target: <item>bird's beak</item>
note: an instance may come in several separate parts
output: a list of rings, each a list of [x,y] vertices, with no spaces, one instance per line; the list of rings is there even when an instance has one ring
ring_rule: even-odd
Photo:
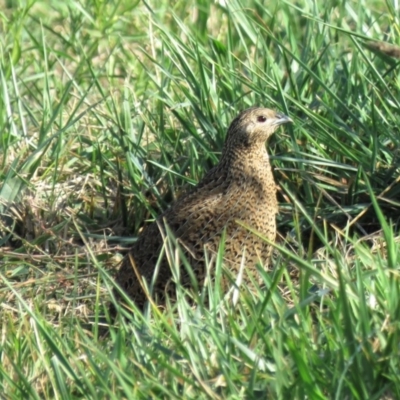
[[[291,118],[282,113],[277,113],[275,123],[274,121],[274,125],[280,125],[286,123],[291,123],[293,122]]]

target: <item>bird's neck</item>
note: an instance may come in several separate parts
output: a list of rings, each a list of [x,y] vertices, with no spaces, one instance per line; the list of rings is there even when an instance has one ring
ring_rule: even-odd
[[[261,172],[264,175],[271,170],[268,153],[267,153],[264,142],[257,146],[231,149],[226,147],[224,150],[219,164],[222,168],[227,170],[234,174],[249,174],[253,175]]]

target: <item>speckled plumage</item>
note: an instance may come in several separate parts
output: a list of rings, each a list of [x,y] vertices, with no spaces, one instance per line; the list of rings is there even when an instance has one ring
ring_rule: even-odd
[[[254,270],[257,262],[267,265],[272,247],[236,222],[239,220],[272,241],[275,240],[277,207],[276,188],[265,144],[270,135],[282,124],[292,121],[284,115],[265,108],[253,107],[239,114],[230,125],[220,161],[204,177],[191,191],[181,197],[154,222],[145,228],[130,251],[130,257],[126,257],[116,277],[116,281],[133,300],[139,308],[143,308],[147,298],[137,275],[146,280],[148,286],[152,280],[156,264],[163,245],[163,236],[159,229],[165,230],[164,220],[178,240],[192,267],[198,281],[202,283],[205,276],[204,247],[212,253],[217,251],[222,233],[226,228],[225,257],[225,264],[234,272],[238,271],[245,248],[246,268]],[[167,258],[163,257],[153,289],[153,298],[160,302],[165,295],[166,290],[173,295],[172,274]],[[190,286],[191,280],[185,269],[181,267],[180,278],[182,285]],[[115,291],[116,298],[121,296]]]

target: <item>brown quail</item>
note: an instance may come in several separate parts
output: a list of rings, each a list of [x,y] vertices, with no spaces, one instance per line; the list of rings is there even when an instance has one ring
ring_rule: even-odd
[[[230,125],[220,160],[193,189],[181,197],[154,222],[145,228],[132,248],[129,257],[125,258],[116,278],[117,283],[141,310],[148,299],[148,295],[143,289],[145,279],[147,288],[153,280],[156,264],[165,239],[165,221],[178,241],[182,250],[189,261],[197,280],[201,284],[205,277],[206,271],[204,256],[205,249],[211,254],[217,252],[222,234],[225,229],[225,265],[234,273],[238,271],[244,253],[246,270],[256,271],[256,262],[266,266],[271,252],[271,246],[236,222],[240,221],[271,241],[275,240],[277,207],[276,188],[265,143],[280,125],[292,121],[287,116],[266,108],[252,107],[240,113]],[[162,301],[166,292],[173,296],[173,289],[171,268],[165,255],[159,267],[154,283],[152,296],[158,303]],[[192,280],[183,266],[180,270],[180,282],[185,286],[190,286]],[[116,299],[120,299],[120,294],[115,290]]]

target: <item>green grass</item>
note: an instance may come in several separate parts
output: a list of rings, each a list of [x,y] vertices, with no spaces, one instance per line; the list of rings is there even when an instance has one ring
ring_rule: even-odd
[[[398,44],[399,12],[396,2],[360,1],[241,2],[183,1],[133,2],[121,1],[6,1],[0,2],[0,301],[0,395],[8,399],[142,398],[289,399],[394,399],[400,397],[399,191],[400,104],[399,61],[368,50],[370,38]],[[258,290],[222,293],[218,285],[208,283],[199,293],[187,293],[178,286],[178,302],[160,310],[150,307],[145,314],[119,318],[108,337],[101,337],[99,322],[107,310],[117,264],[144,224],[160,213],[187,187],[194,184],[218,161],[228,123],[241,110],[256,103],[281,110],[295,121],[272,137],[269,147],[279,192],[278,240],[271,272],[260,271],[266,286]],[[209,268],[217,268],[217,282],[224,270],[220,258],[209,261]],[[186,296],[194,296],[198,306],[192,308]]]

